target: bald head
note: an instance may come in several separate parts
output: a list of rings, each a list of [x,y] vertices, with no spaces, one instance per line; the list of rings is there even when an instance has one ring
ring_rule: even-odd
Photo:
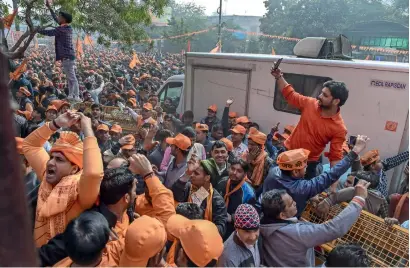
[[[122,167],[120,166],[124,166],[128,164],[127,160],[126,160],[122,158],[115,158],[109,162],[107,166],[108,169],[117,168]]]

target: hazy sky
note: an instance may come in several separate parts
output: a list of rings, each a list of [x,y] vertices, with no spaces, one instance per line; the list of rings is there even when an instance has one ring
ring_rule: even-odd
[[[248,15],[263,16],[266,12],[264,4],[264,0],[222,0],[223,12],[226,12],[226,14],[233,15],[233,14],[238,15]],[[196,1],[188,0],[177,0],[177,2],[187,3],[188,2],[193,2],[197,4],[205,7],[207,15],[211,15],[212,13],[216,11],[219,6],[220,0],[194,0]]]
[[[222,4],[223,6],[223,12],[229,15],[246,15],[263,16],[266,11],[264,4],[264,0],[223,0]],[[175,0],[178,2],[184,3],[193,2],[197,4],[205,7],[207,15],[211,15],[212,13],[216,11],[219,6],[219,0]],[[4,0],[11,5],[12,0]]]

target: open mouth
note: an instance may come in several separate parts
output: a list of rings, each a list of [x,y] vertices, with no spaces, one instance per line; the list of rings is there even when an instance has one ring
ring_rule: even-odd
[[[49,167],[48,169],[47,167],[46,173],[47,171],[47,176],[54,176],[56,173],[54,168]]]

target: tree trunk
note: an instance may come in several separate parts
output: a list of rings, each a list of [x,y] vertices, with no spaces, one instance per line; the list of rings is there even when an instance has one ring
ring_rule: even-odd
[[[0,183],[0,238],[0,267],[23,266],[37,266],[35,250],[32,231],[30,225],[28,210],[26,199],[24,180],[21,173],[20,160],[17,154],[15,140],[15,131],[13,124],[10,103],[10,94],[7,86],[8,80],[8,69],[7,62],[3,54],[0,52],[0,97],[2,100],[2,105],[0,105],[0,135],[0,172],[1,176]]]

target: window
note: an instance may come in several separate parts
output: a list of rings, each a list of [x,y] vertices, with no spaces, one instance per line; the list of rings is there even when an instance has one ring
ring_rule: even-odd
[[[179,103],[181,94],[182,93],[183,83],[181,82],[170,82],[166,84],[163,89],[159,95],[160,102],[162,103],[165,99],[166,97],[170,97],[172,100],[173,104],[177,107]]]
[[[324,83],[332,79],[328,77],[312,76],[308,75],[298,74],[285,73],[284,77],[288,83],[292,85],[297,92],[305,96],[316,98],[321,92]],[[289,113],[300,114],[300,111],[287,103],[278,87],[277,82],[275,88],[275,93],[273,105],[275,110],[287,112]]]

